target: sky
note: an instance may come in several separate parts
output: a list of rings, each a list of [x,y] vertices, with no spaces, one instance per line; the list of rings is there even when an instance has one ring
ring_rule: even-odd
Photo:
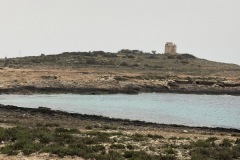
[[[189,53],[201,58],[222,62],[240,64],[240,0],[0,0],[0,58],[8,57],[35,56],[42,54],[58,54],[67,51],[88,51],[101,50],[109,52],[116,52],[122,49],[136,49],[148,52],[155,50],[159,53],[164,53],[164,46],[166,42],[172,42],[176,44],[178,53]]]

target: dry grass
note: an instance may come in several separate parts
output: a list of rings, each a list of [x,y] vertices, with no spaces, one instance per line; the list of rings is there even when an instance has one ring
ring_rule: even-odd
[[[33,137],[33,140],[30,144],[37,142],[43,142],[42,146],[47,143],[52,144],[56,143],[53,137],[56,132],[65,135],[66,139],[58,140],[57,141],[61,142],[59,147],[65,146],[66,147],[72,143],[78,142],[89,147],[97,145],[103,145],[106,151],[107,152],[111,150],[117,154],[123,156],[141,156],[142,158],[148,155],[150,156],[171,155],[177,159],[189,159],[193,156],[204,156],[199,153],[198,148],[204,146],[214,149],[217,147],[225,147],[226,153],[224,154],[229,154],[232,146],[233,148],[239,142],[240,134],[230,131],[215,131],[210,129],[206,129],[166,126],[162,127],[158,127],[150,125],[140,125],[129,124],[123,121],[117,121],[103,120],[94,118],[80,118],[69,116],[62,114],[47,114],[29,111],[13,110],[10,111],[2,109],[0,113],[0,121],[1,127],[8,128],[12,128],[17,126],[21,126],[19,129],[19,133],[25,133],[24,135],[28,137]],[[38,152],[33,152],[29,158],[40,157],[56,158],[55,154],[49,156],[45,154],[43,155]],[[72,154],[73,152],[69,152],[67,148],[55,151],[53,153],[59,154],[59,156],[63,156],[67,159],[64,155]],[[42,140],[35,139],[34,133],[44,133],[47,132],[48,139]],[[89,150],[92,156],[97,156],[101,152]],[[28,156],[24,155],[19,152],[18,156],[28,158]],[[4,145],[15,143],[6,141],[5,140]],[[214,145],[209,143],[214,141]],[[4,155],[0,155],[1,157],[7,157]],[[47,153],[51,152],[48,148]],[[33,132],[31,130],[40,130]],[[74,140],[70,138],[75,136]],[[213,154],[218,154],[217,152],[213,152]],[[231,143],[231,147],[227,145]],[[25,132],[21,132],[22,129]],[[19,136],[23,138],[25,136]]]

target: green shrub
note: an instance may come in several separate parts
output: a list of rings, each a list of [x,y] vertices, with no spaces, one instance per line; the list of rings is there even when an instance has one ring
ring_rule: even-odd
[[[169,147],[165,149],[164,152],[168,154],[175,154],[175,151],[171,148]]]
[[[95,59],[91,58],[86,60],[86,64],[93,65],[99,64],[99,62]]]
[[[136,153],[137,152],[131,151],[125,151],[123,156],[125,157],[123,158],[133,158]]]
[[[145,138],[142,134],[136,133],[132,135],[132,140],[137,141],[144,141],[145,139]]]
[[[120,62],[120,66],[126,66],[130,65],[126,62],[122,62],[121,64]]]
[[[123,158],[121,154],[116,151],[114,151],[110,150],[108,154],[109,160],[123,160]]]
[[[42,146],[38,144],[34,143],[26,143],[22,149],[21,149],[24,155],[29,155],[38,151],[42,148]]]
[[[32,142],[26,139],[19,139],[21,140],[17,140],[13,145],[14,149],[19,150],[23,149],[25,145],[29,144],[30,143]]]
[[[102,145],[94,145],[96,146],[92,146],[91,149],[93,152],[105,151],[105,147]]]
[[[214,159],[219,160],[232,160],[233,158],[232,157],[232,153],[230,149],[228,148],[227,150],[226,148],[222,150],[217,152],[214,156]]]
[[[26,140],[33,141],[35,138],[32,132],[35,132],[25,127],[15,127],[13,128],[6,129],[6,134],[9,138],[9,140],[14,141],[21,139],[22,140]]]
[[[164,154],[166,155],[154,156],[156,157],[152,159],[156,160],[176,160],[177,159],[174,155]]]
[[[64,147],[56,146],[55,146],[51,148],[51,153],[54,154],[55,154],[62,158],[65,156],[67,151],[66,150]]]
[[[112,149],[125,149],[125,145],[121,144],[113,144],[109,147]]]
[[[108,142],[110,141],[109,136],[104,134],[100,134],[96,136],[86,137],[82,137],[81,140],[84,144],[89,144],[87,145],[93,144],[97,144],[101,143]]]
[[[235,140],[235,144],[236,144],[240,145],[240,139],[238,137],[236,141]]]
[[[135,148],[133,145],[129,144],[125,147],[127,147],[127,149],[132,150],[136,149]]]
[[[60,143],[64,144],[65,143],[70,143],[75,141],[75,138],[71,135],[68,133],[56,133],[52,136],[54,137],[54,141]]]
[[[130,58],[134,59],[136,57],[132,55],[126,55],[127,58]]]
[[[93,131],[89,131],[91,132],[87,132],[86,134],[94,137],[90,137],[93,138],[95,141],[100,142],[108,142],[111,140],[109,138],[110,134],[109,133],[101,132]]]
[[[232,157],[236,159],[240,157],[240,144],[237,145],[232,148]]]
[[[236,137],[240,137],[240,134],[239,133],[235,133],[230,136]],[[240,81],[240,78],[239,79]]]
[[[114,151],[110,150],[107,154],[103,152],[102,154],[95,155],[95,159],[98,160],[124,160],[121,154],[116,151]]]
[[[139,159],[142,160],[140,159],[145,160],[150,160],[153,158],[144,151],[125,151],[123,155],[124,158],[127,158],[133,160],[137,159],[137,160]]]
[[[231,147],[232,145],[229,139],[223,139],[222,144],[221,142],[220,146],[227,147]]]
[[[191,158],[192,160],[196,160],[207,159],[211,155],[213,151],[211,149],[207,148],[199,147],[201,148],[195,148],[190,152]]]
[[[51,142],[52,140],[53,142],[53,138],[51,134],[45,134],[41,135],[39,139],[40,143],[47,144]]]
[[[6,154],[11,156],[16,155],[18,154],[18,150],[17,152],[12,145],[8,145],[6,146],[1,148],[0,150],[2,154]]]
[[[210,137],[205,141],[209,142],[213,142],[219,139],[216,137]]]
[[[156,135],[148,134],[147,137],[157,140],[155,139],[163,139],[165,138],[161,135],[158,135],[154,134]]]
[[[88,126],[85,127],[85,129],[92,130],[93,128],[93,127],[88,125]]]
[[[106,130],[110,130],[111,129],[112,130],[116,130],[118,128],[116,126],[108,125],[104,125],[102,128]]]
[[[199,140],[195,142],[192,144],[196,147],[201,147],[208,148],[212,146],[210,143],[210,142],[202,140]]]
[[[127,81],[129,79],[125,77],[121,77],[117,76],[113,78],[118,81]]]
[[[115,132],[109,133],[109,135],[114,136],[119,135],[117,136],[123,135],[123,132],[119,131]]]
[[[4,129],[0,127],[0,142],[5,140],[5,130]]]
[[[60,128],[56,128],[55,131],[57,133],[79,133],[81,132],[77,129],[70,129]]]
[[[179,138],[177,137],[170,137],[169,140],[177,140]]]
[[[56,123],[48,123],[44,125],[47,127],[59,127],[60,125]]]

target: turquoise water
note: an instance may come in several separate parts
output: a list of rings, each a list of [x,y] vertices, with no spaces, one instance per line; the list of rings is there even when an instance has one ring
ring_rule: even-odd
[[[220,95],[201,95],[179,94],[158,94],[153,93],[149,94],[129,95],[120,94],[110,95],[78,95],[68,94],[46,95],[0,95],[0,104],[13,105],[24,107],[36,108],[40,106],[47,107],[54,109],[78,113],[100,115],[109,117],[129,119],[168,124],[177,124],[193,126],[223,127],[226,128],[236,128],[240,129],[240,97],[236,96]]]

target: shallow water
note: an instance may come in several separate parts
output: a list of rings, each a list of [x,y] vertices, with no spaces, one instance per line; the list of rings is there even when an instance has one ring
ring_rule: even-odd
[[[151,122],[170,124],[177,124],[193,126],[223,127],[226,128],[236,128],[240,129],[240,97],[236,96],[222,95],[201,95],[179,94],[161,94],[149,93],[151,94],[127,95],[122,94],[106,95],[78,95],[68,94],[46,95],[0,95],[0,103],[7,105],[14,105],[22,107],[36,108],[40,106],[47,107],[54,109],[68,111],[77,113],[101,115],[103,116],[128,119],[137,120],[141,120]]]

